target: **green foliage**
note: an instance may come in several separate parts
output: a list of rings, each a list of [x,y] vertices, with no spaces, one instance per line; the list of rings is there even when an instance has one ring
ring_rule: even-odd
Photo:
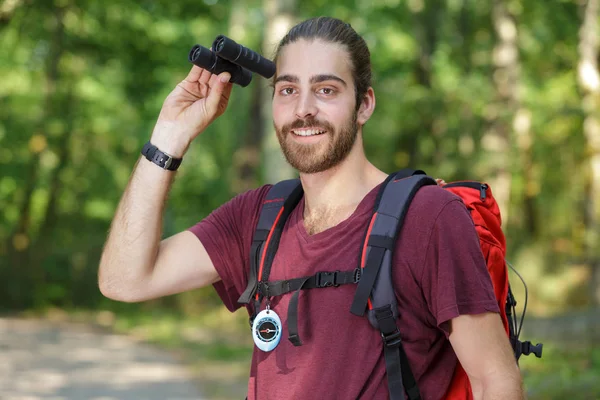
[[[546,345],[544,349],[544,357],[543,362],[536,359],[522,358],[520,363],[523,373],[525,386],[530,400],[550,400],[567,399],[581,400],[596,399],[600,397],[600,383],[597,378],[600,373],[600,347],[582,348],[571,343],[570,346]]]
[[[97,264],[111,219],[144,142],[149,138],[165,96],[190,69],[186,54],[195,42],[208,46],[218,33],[236,32],[234,39],[256,50],[263,40],[265,20],[262,2],[254,1],[64,0],[51,2],[38,0],[21,2],[0,17],[0,210],[0,305],[12,309],[49,306],[108,307],[117,310],[121,306],[102,298],[96,287]],[[512,183],[505,221],[509,256],[527,277],[532,296],[530,312],[550,313],[591,302],[581,289],[589,278],[589,271],[571,267],[582,264],[585,221],[587,156],[582,131],[584,116],[576,75],[581,11],[574,2],[506,1],[517,23],[519,73],[515,107],[501,101],[495,81],[494,53],[497,42],[491,3],[472,0],[382,0],[362,2],[312,0],[297,7],[296,20],[317,15],[334,15],[345,19],[365,37],[371,49],[377,110],[364,129],[366,151],[375,164],[386,171],[411,166],[448,181],[466,179],[487,180],[497,148],[486,145],[486,135],[496,124],[510,127],[510,146],[502,156],[508,157]],[[235,88],[227,113],[212,125],[191,148],[173,186],[165,216],[165,238],[196,223],[238,191],[233,183],[240,175],[237,153],[247,144],[251,122],[259,117],[251,107],[254,88],[267,82],[257,76],[248,89]],[[190,294],[170,297],[152,304],[195,315],[219,303],[210,287]],[[528,125],[527,136],[519,135],[512,122]],[[243,9],[239,22],[232,16]],[[580,297],[566,295],[579,291]],[[261,183],[259,171],[254,178]]]

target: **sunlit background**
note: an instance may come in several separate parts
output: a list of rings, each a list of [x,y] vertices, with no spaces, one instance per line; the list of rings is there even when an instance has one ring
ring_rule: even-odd
[[[171,369],[182,365],[207,399],[243,398],[252,344],[244,312],[228,315],[211,288],[140,304],[120,304],[103,298],[96,287],[98,261],[111,219],[143,144],[149,139],[163,99],[191,68],[186,56],[195,43],[208,47],[220,33],[271,58],[277,40],[295,23],[310,16],[329,15],[345,19],[368,41],[372,55],[376,111],[364,129],[367,154],[379,168],[389,172],[409,166],[446,180],[480,180],[488,182],[501,206],[509,260],[524,278],[529,290],[522,339],[545,343],[543,359],[521,358],[529,399],[600,399],[600,242],[600,149],[599,0],[427,0],[326,1],[322,0],[179,0],[3,0],[0,7],[0,306],[8,319],[0,319],[0,371],[0,398],[130,398],[119,386],[129,378],[147,390],[149,382],[123,363],[119,381],[106,372],[104,385],[79,392],[64,389],[72,384],[80,386],[90,377],[61,372],[64,364],[78,365],[83,357],[90,368],[107,363],[98,354],[122,353],[120,360],[127,360],[127,347],[151,343],[177,360],[152,370],[152,362],[139,368],[171,391],[168,398],[187,398],[187,383],[172,381]],[[292,175],[281,156],[272,129],[268,81],[256,75],[248,88],[235,87],[227,112],[193,144],[176,176],[165,215],[165,237],[186,229],[236,193]],[[53,361],[44,367],[49,380],[43,391],[26,377],[38,357]],[[514,273],[510,279],[521,312],[526,301],[524,287]],[[95,339],[83,340],[78,332],[92,329]]]

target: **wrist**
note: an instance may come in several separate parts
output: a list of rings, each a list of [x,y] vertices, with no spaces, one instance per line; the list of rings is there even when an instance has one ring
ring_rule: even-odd
[[[160,150],[175,158],[182,158],[189,147],[190,141],[182,135],[172,131],[173,130],[159,129],[155,129],[151,137],[150,142]]]
[[[153,142],[149,141],[142,147],[141,153],[147,160],[153,163],[166,170],[176,171],[179,167],[183,161],[183,157],[175,157],[170,154],[163,151],[152,143]]]

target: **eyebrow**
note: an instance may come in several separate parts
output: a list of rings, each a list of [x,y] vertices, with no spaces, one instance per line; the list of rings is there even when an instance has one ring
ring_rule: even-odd
[[[343,87],[347,87],[347,83],[341,78],[335,75],[331,74],[320,74],[310,78],[310,83],[313,84],[322,82],[332,80],[339,82],[345,86]],[[287,75],[282,75],[276,78],[274,84],[276,84],[283,81],[288,82],[295,83],[299,83],[298,77],[292,75],[286,74]]]

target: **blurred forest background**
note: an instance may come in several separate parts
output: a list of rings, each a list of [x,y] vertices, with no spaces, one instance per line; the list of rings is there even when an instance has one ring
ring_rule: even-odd
[[[99,257],[114,212],[143,144],[148,140],[164,98],[192,67],[186,56],[195,43],[209,47],[215,36],[222,33],[270,58],[278,39],[295,23],[304,18],[328,14],[348,21],[365,38],[371,48],[377,108],[364,130],[368,156],[385,171],[414,166],[446,181],[475,179],[488,182],[501,205],[510,261],[525,279],[529,292],[524,330],[533,342],[546,340],[544,359],[523,360],[531,398],[600,398],[600,357],[598,313],[600,302],[600,149],[599,0],[378,0],[368,1],[328,0],[178,0],[2,0],[0,12],[0,306],[6,313],[58,309],[71,313],[99,312],[113,322],[128,316],[121,329],[169,327],[154,337],[176,346],[190,345],[193,334],[181,339],[182,326],[207,327],[211,322],[200,318],[220,310],[216,320],[227,320],[251,348],[245,314],[226,317],[212,288],[140,304],[119,304],[101,297],[96,280]],[[165,215],[165,238],[187,228],[238,192],[292,175],[280,154],[271,126],[269,82],[256,75],[248,88],[235,86],[227,113],[193,144],[177,174]],[[205,346],[228,365],[246,365],[250,350],[238,347]],[[516,275],[510,275],[521,311],[526,295]],[[239,377],[243,381],[248,371],[241,367]]]

